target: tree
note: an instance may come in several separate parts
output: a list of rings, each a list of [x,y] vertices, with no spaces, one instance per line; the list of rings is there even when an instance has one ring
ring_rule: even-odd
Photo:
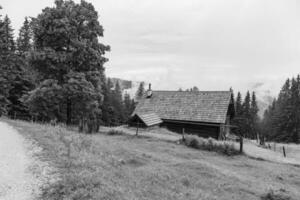
[[[15,43],[13,35],[13,30],[11,26],[11,22],[8,16],[6,15],[3,22],[4,30],[4,34],[3,38],[5,46],[4,47],[5,51],[8,52],[14,52],[15,50]]]
[[[136,99],[141,99],[143,96],[145,92],[144,84],[146,83],[142,82],[141,82],[136,93]]]
[[[0,77],[0,86],[1,84],[0,93],[0,116],[7,113],[7,108],[10,103],[8,99],[10,89],[11,89],[13,80],[18,73],[18,67],[21,65],[18,65],[18,61],[19,61],[14,54],[15,47],[14,49],[13,30],[11,27],[10,20],[7,15],[6,15],[3,21],[0,17],[0,72],[1,70]]]
[[[198,92],[199,90],[197,86],[193,86],[195,87],[191,88],[191,91]]]
[[[107,126],[111,126],[113,121],[114,115],[115,114],[114,109],[112,105],[112,93],[111,89],[113,88],[113,85],[110,78],[108,78],[107,81],[104,81],[103,88],[103,95],[104,97],[102,106],[101,104],[102,114],[102,122]]]
[[[269,140],[273,140],[281,142],[292,142],[299,143],[299,121],[300,115],[299,117],[300,105],[300,78],[298,74],[297,78],[287,79],[280,91],[278,98],[274,100],[272,105],[266,110],[262,123],[264,134]]]
[[[124,105],[125,121],[127,122],[129,119],[131,115],[134,110],[135,106],[134,100],[130,98],[130,95],[126,93],[124,96]]]
[[[122,94],[122,91],[120,86],[119,81],[117,81],[115,87],[114,92],[113,90],[113,95],[112,104],[115,110],[115,124],[113,125],[118,125],[123,123],[125,122],[124,109]]]
[[[243,128],[246,132],[245,131],[245,136],[248,138],[253,138],[253,136],[251,130],[251,110],[250,112],[251,104],[251,100],[250,93],[251,92],[247,91],[244,101],[242,105],[242,115],[245,120],[244,124],[243,125],[244,128]]]
[[[258,113],[259,109],[257,104],[255,92],[252,92],[251,101],[250,113],[251,117],[250,119],[251,121],[251,132],[252,132],[251,134],[254,138],[257,134],[258,130],[258,126],[259,118]]]
[[[32,34],[31,32],[30,23],[27,17],[25,17],[25,19],[23,23],[23,25],[20,29],[18,38],[17,39],[17,49],[20,54],[23,54],[30,51],[32,48]]]
[[[8,73],[14,74],[10,76],[10,88],[8,92],[7,98],[9,102],[7,109],[8,116],[15,117],[26,119],[30,118],[28,108],[21,100],[22,96],[26,94],[31,90],[34,89],[34,78],[30,72],[27,61],[25,57],[18,54],[14,51],[14,41],[11,39],[13,36],[13,31],[10,27],[10,21],[7,15],[6,17],[6,21],[8,24],[6,30],[7,34],[6,38],[11,38],[5,41],[9,43],[7,46],[13,45],[13,47],[7,48],[7,51],[9,51],[6,61],[9,63],[10,72]],[[19,37],[18,41],[18,45],[21,45],[21,43],[26,43],[23,37]],[[30,50],[23,47],[23,53]],[[25,28],[28,29],[29,24],[27,20]],[[24,27],[22,27],[20,32],[20,36],[22,36],[21,32]]]
[[[241,117],[242,113],[243,113],[242,104],[242,97],[240,92],[238,92],[235,105],[236,111],[236,115],[240,117]]]
[[[84,122],[83,127],[90,123],[88,121],[100,116],[94,112],[96,106],[98,110],[103,101],[102,90],[104,79],[104,64],[107,60],[103,55],[109,50],[109,46],[104,45],[99,42],[99,37],[103,37],[103,29],[98,20],[98,14],[95,10],[92,4],[82,1],[78,4],[71,1],[56,0],[54,7],[44,9],[40,15],[32,20],[32,28],[34,39],[34,44],[35,50],[30,53],[30,63],[44,81],[52,80],[62,90],[54,91],[58,94],[54,94],[59,101],[54,107],[59,107],[59,113],[54,112],[50,114],[68,124],[75,123]],[[78,97],[84,97],[85,100],[78,104]],[[44,90],[46,90],[49,85],[45,83]],[[35,96],[31,96],[27,99],[35,99]],[[38,110],[39,114],[44,111]],[[50,108],[49,112],[54,110]],[[26,103],[30,104],[30,100]],[[30,93],[34,95],[37,93]]]

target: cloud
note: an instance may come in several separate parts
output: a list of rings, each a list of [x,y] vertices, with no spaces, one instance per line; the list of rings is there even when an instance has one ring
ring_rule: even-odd
[[[277,0],[226,0],[190,0],[186,1],[178,0],[127,0],[90,0],[99,12],[99,19],[105,30],[103,41],[112,47],[112,51],[106,55],[110,60],[106,65],[107,75],[150,82],[162,89],[176,89],[180,87],[187,88],[195,85],[204,90],[219,90],[232,87],[236,90],[247,90],[256,83],[265,83],[272,86],[272,90],[278,91],[286,78],[299,74],[300,58],[300,6],[298,1],[294,0],[287,1]],[[20,9],[16,8],[16,0],[4,0],[3,5],[17,29],[26,15],[35,16],[47,5],[52,5],[52,0],[47,1],[33,0],[18,3]]]

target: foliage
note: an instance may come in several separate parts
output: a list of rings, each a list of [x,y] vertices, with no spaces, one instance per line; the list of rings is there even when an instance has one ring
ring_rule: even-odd
[[[273,140],[281,142],[290,142],[299,143],[299,135],[300,135],[299,131],[300,127],[299,128],[300,116],[300,77],[299,75],[295,78],[287,79],[280,92],[277,99],[276,98],[273,102],[265,112],[263,120],[261,124],[262,129],[264,136],[269,140]]]
[[[144,87],[145,83],[143,82],[141,82],[136,93],[135,99],[136,97],[137,101],[138,99],[142,98],[145,93],[145,85]]]
[[[107,134],[110,135],[125,135],[125,133],[123,131],[114,129],[112,129],[108,131]]]
[[[5,16],[4,20],[0,19],[0,50],[1,48],[0,57],[0,71],[1,69],[0,80],[1,87],[0,96],[0,113],[5,113],[11,116],[18,115],[28,116],[28,111],[26,106],[20,100],[20,98],[34,87],[31,78],[27,72],[26,69],[27,64],[25,58],[20,56],[15,53],[15,44],[13,36],[13,31],[9,17]]]
[[[62,122],[79,124],[79,129],[95,132],[99,128],[99,124],[101,120],[101,113],[100,106],[103,102],[102,87],[105,80],[103,64],[108,60],[103,56],[105,52],[109,50],[109,46],[104,45],[99,42],[99,37],[103,37],[103,29],[98,20],[98,14],[95,10],[92,4],[82,1],[78,4],[72,1],[57,0],[52,8],[48,7],[41,12],[37,18],[33,18],[32,23],[32,27],[34,46],[34,51],[30,51],[29,58],[30,64],[39,74],[41,84],[35,92],[31,92],[28,98],[27,104],[38,103],[30,107],[32,111],[44,117],[44,111],[49,116],[46,120],[56,118]],[[47,95],[47,94],[55,98],[53,103],[40,95]],[[19,34],[25,38],[23,32]],[[42,111],[42,107],[48,109]]]
[[[277,191],[271,190],[266,194],[261,196],[261,200],[291,200],[291,197],[290,197],[284,193],[280,191]]]
[[[122,90],[118,80],[117,82],[116,80],[115,86],[112,81],[109,77],[108,78],[103,88],[104,88],[104,97],[103,104],[101,107],[103,112],[102,113],[102,117],[103,123],[107,126],[115,126],[120,125],[127,122],[134,109],[135,105],[134,99],[131,99],[131,98],[128,94],[122,95]]]
[[[189,136],[185,136],[185,140],[184,141],[185,145],[193,148],[202,150],[213,151],[226,155],[230,156],[234,155],[238,155],[240,153],[238,149],[235,148],[233,143],[225,141],[218,141],[214,139],[210,138],[206,139],[198,137],[199,136],[187,135]]]
[[[17,39],[17,49],[18,53],[22,55],[23,54],[28,53],[31,49],[32,51],[32,32],[30,26],[30,22],[26,16],[22,26],[19,31],[19,35]]]
[[[237,135],[241,135],[245,137],[253,139],[256,138],[258,132],[259,126],[259,121],[258,112],[259,110],[257,104],[255,92],[254,93],[253,91],[251,96],[249,91],[247,91],[247,92],[243,102],[242,100],[242,96],[240,92],[238,92],[235,102],[235,116],[233,120],[232,119],[232,124],[237,127],[232,131]]]

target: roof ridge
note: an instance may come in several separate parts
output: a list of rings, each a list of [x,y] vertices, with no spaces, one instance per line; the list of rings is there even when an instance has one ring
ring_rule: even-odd
[[[226,92],[230,93],[231,92],[226,90],[222,90],[216,91],[218,90],[212,91],[183,91],[169,90],[153,90],[153,92],[196,92],[194,93],[203,92],[212,92],[210,93],[217,92]]]

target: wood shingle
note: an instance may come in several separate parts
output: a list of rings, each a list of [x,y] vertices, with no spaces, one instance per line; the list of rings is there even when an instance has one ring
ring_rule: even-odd
[[[133,114],[134,115],[138,113],[142,115],[153,113],[159,116],[160,119],[165,120],[175,120],[186,121],[199,122],[214,123],[223,124],[226,122],[226,118],[230,102],[231,96],[231,91],[200,91],[196,92],[184,91],[153,91],[152,96],[149,98],[145,97],[140,100]]]

